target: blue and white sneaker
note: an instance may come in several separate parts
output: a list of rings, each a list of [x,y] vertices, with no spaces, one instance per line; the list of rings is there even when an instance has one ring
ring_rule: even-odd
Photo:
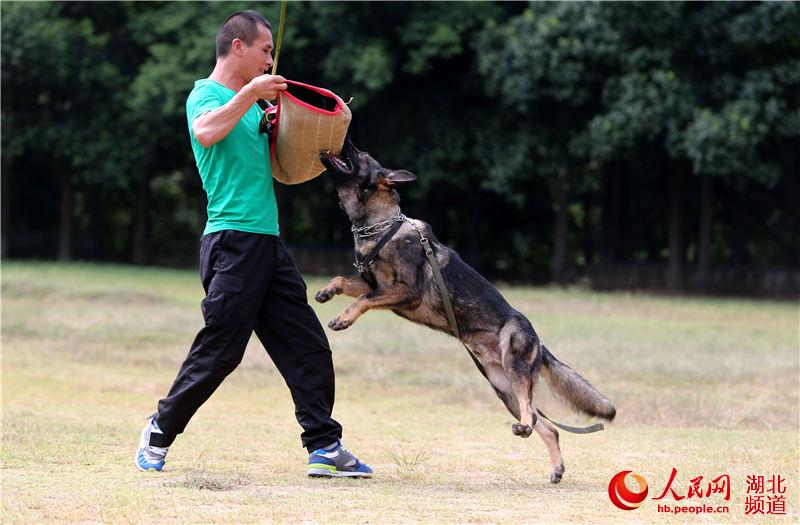
[[[373,471],[369,466],[359,460],[343,446],[339,440],[337,443],[327,448],[321,448],[314,451],[309,455],[308,468],[308,477],[338,477],[371,478]]]
[[[150,445],[150,437],[152,433],[163,434],[155,420],[155,415],[148,417],[148,422],[143,429],[135,459],[137,467],[143,471],[161,471],[165,463],[165,458],[169,447],[158,447]]]

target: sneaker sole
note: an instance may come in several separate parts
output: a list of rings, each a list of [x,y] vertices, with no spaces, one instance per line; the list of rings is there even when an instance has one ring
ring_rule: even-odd
[[[339,471],[334,472],[327,469],[317,468],[319,469],[309,469],[308,473],[308,477],[317,478],[335,478],[339,477],[360,478],[371,478],[372,474],[371,473]]]

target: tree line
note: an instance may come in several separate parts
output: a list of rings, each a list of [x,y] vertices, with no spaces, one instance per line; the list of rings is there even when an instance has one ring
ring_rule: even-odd
[[[420,180],[402,191],[404,212],[430,222],[440,238],[488,276],[512,280],[568,282],[626,265],[656,268],[668,289],[702,288],[715,270],[727,268],[798,268],[800,262],[800,5],[793,3],[681,3],[289,2],[279,74],[329,88],[351,103],[353,141],[387,166],[415,171]],[[277,32],[279,3],[132,2],[2,3],[2,256],[76,258],[152,264],[192,263],[205,218],[204,196],[189,145],[184,105],[195,79],[207,77],[214,65],[214,36],[221,21],[234,10],[253,8],[268,16]],[[290,245],[346,249],[351,243],[347,221],[337,204],[330,181],[324,175],[302,186],[277,187],[282,235]]]

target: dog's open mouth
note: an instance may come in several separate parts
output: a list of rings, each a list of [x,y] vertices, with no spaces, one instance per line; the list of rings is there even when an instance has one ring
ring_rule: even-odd
[[[347,175],[351,174],[353,170],[348,157],[343,149],[340,158],[327,151],[320,153],[320,159],[325,167],[338,173],[343,175]]]

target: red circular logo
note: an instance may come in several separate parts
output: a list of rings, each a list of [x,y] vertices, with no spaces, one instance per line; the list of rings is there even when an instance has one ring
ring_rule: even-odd
[[[648,494],[648,486],[643,477],[629,470],[617,473],[611,480],[608,487],[608,493],[611,500],[614,505],[623,510],[634,510],[640,506]],[[634,492],[628,489],[625,483],[626,478],[628,474],[638,484],[638,492]]]

